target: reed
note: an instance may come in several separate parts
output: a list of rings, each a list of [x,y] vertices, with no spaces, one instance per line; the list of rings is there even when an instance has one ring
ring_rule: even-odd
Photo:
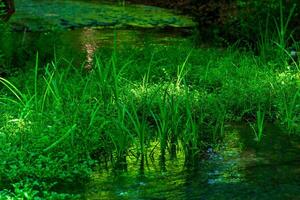
[[[143,111],[142,116],[139,116],[138,111],[133,101],[131,101],[129,107],[129,109],[125,107],[124,108],[128,118],[129,118],[129,121],[133,127],[133,130],[137,136],[138,144],[137,148],[139,153],[143,156],[146,154],[146,142],[148,137],[147,130],[147,125],[144,112]]]
[[[284,11],[283,0],[281,0],[279,1],[280,17],[279,21],[278,23],[275,19],[274,21],[276,26],[277,34],[279,42],[281,49],[285,49],[286,47],[286,41],[289,39],[291,39],[291,35],[287,35],[288,33],[288,26],[293,16],[296,7],[295,3],[293,6],[289,11],[289,13],[286,19],[285,18]]]
[[[170,134],[171,134],[171,125],[169,119],[169,113],[166,104],[166,95],[164,95],[161,103],[159,103],[159,112],[160,113],[156,114],[151,110],[151,114],[154,120],[157,127],[157,131],[160,147],[161,155],[165,156],[165,151],[167,147],[168,143],[168,139]]]

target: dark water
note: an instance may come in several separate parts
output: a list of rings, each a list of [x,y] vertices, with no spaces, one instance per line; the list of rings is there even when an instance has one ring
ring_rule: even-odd
[[[160,45],[162,46],[177,45],[187,40],[187,36],[191,36],[191,30],[185,29],[147,29],[117,30],[109,29],[97,30],[90,28],[84,29],[47,32],[13,32],[6,40],[6,46],[10,48],[5,48],[6,59],[10,62],[9,65],[16,67],[26,68],[26,66],[30,68],[35,59],[37,51],[39,54],[41,64],[45,64],[52,61],[56,56],[56,59],[66,59],[76,65],[80,65],[85,62],[88,66],[92,63],[95,52],[103,49],[111,52],[115,43],[118,50],[125,50],[129,51],[135,49],[143,48],[148,45]]]
[[[185,166],[183,153],[179,151],[176,159],[171,159],[167,158],[165,164],[160,163],[158,158],[148,159],[143,169],[138,161],[132,157],[128,156],[128,171],[118,172],[110,170],[100,170],[93,175],[93,181],[86,188],[85,199],[167,199],[165,200],[181,199],[250,199],[300,199],[300,139],[284,134],[277,128],[273,126],[267,126],[263,140],[260,144],[254,140],[254,134],[250,128],[243,126],[237,126],[228,131],[223,143],[207,150],[207,158],[196,160],[192,166]]]

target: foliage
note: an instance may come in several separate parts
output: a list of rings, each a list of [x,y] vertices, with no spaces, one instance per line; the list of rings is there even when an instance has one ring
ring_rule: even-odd
[[[289,46],[293,44],[294,40],[298,40],[300,36],[299,31],[299,19],[298,21],[300,6],[297,0],[282,1],[284,0],[254,0],[250,1],[246,0],[235,0],[231,1],[225,0],[220,1],[216,0],[205,1],[199,0],[178,0],[174,1],[144,0],[130,0],[131,2],[138,3],[145,3],[153,5],[177,9],[187,14],[192,15],[199,24],[200,36],[202,36],[202,42],[208,40],[226,45],[233,42],[239,41],[241,45],[255,49],[259,43],[261,37],[261,33],[267,30],[269,33],[269,39],[279,42],[280,33],[276,35],[272,35],[272,33],[276,33],[279,27],[286,26],[280,31],[285,31],[285,41]],[[291,33],[293,33],[294,38],[291,38]]]
[[[278,5],[278,1],[233,1],[231,5],[226,1],[208,1],[159,1],[170,7],[184,6],[185,10],[191,10],[204,27],[211,25],[217,31],[213,33],[217,35],[222,32],[222,25],[235,37],[246,43],[254,42],[259,48],[260,56],[255,53],[236,48],[240,43],[224,49],[210,48],[194,49],[190,42],[174,46],[158,46],[148,43],[144,47],[128,48],[117,48],[117,40],[112,49],[108,48],[99,49],[89,67],[75,64],[63,57],[55,56],[51,58],[52,51],[44,47],[43,38],[36,40],[39,52],[36,56],[31,54],[24,55],[24,51],[29,48],[29,44],[22,44],[22,48],[14,50],[13,34],[7,25],[1,24],[0,41],[0,104],[0,187],[0,199],[81,199],[82,186],[89,181],[95,165],[108,165],[115,169],[126,169],[127,158],[130,154],[143,163],[144,159],[152,155],[156,147],[150,146],[153,141],[157,142],[161,159],[168,154],[176,158],[177,151],[183,151],[187,161],[203,156],[210,145],[220,142],[226,135],[226,127],[234,122],[249,123],[254,130],[255,140],[261,142],[264,138],[264,127],[267,122],[280,124],[283,130],[289,134],[299,134],[300,116],[300,83],[299,66],[297,62],[291,63],[286,47],[293,40],[289,26],[297,23],[291,18],[299,13],[289,4]],[[11,62],[17,58],[25,65],[23,73],[15,74],[11,72]],[[257,18],[269,19],[256,26]],[[221,15],[226,10],[230,11],[231,17]],[[51,42],[60,42],[53,38]],[[256,12],[262,7],[262,12]]]
[[[141,162],[153,153],[152,141],[158,141],[161,157],[167,154],[175,156],[178,151],[183,151],[187,160],[204,155],[208,146],[222,140],[226,133],[226,127],[233,122],[252,123],[258,141],[262,140],[264,123],[277,122],[291,134],[299,134],[299,72],[287,63],[288,57],[273,55],[271,63],[260,57],[255,56],[253,52],[242,51],[234,46],[227,49],[206,48],[194,50],[190,42],[175,46],[166,46],[147,45],[143,48],[139,47],[128,51],[128,47],[118,49],[116,41],[113,49],[101,49],[96,53],[91,68],[87,69],[84,64],[78,66],[62,57],[55,57],[51,62],[40,64],[42,58],[38,53],[23,74],[11,75],[0,79],[0,156],[2,160],[0,167],[1,185],[3,189],[0,194],[6,198],[34,198],[59,199],[80,198],[76,194],[84,184],[88,182],[95,164],[109,165],[116,169],[126,169],[128,154],[132,155]],[[67,191],[62,192],[61,188],[75,188],[75,192]]]

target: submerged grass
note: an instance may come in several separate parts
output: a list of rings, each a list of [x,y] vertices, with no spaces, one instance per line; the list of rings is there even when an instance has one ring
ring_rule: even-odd
[[[187,160],[201,155],[211,143],[220,141],[225,133],[225,127],[232,122],[256,121],[255,131],[257,141],[263,139],[263,126],[266,121],[280,123],[292,133],[299,133],[299,73],[285,68],[275,69],[250,52],[241,52],[234,49],[192,49],[189,44],[178,47],[149,46],[145,49],[134,49],[130,51],[114,48],[110,56],[95,56],[93,69],[88,71],[83,67],[73,66],[70,62],[59,58],[43,67],[39,65],[37,54],[34,69],[16,77],[0,78],[1,87],[0,106],[0,155],[5,164],[0,166],[1,186],[8,189],[0,193],[9,196],[9,191],[18,196],[30,191],[33,196],[47,198],[50,193],[43,193],[46,189],[41,186],[46,182],[48,186],[47,191],[59,196],[59,187],[87,181],[92,168],[96,162],[103,164],[111,163],[116,168],[126,168],[126,157],[130,154],[143,161],[152,153],[150,141],[158,141],[162,159],[167,155],[176,156],[176,152],[184,151]],[[284,65],[283,60],[274,58],[278,65]],[[36,181],[42,184],[35,185],[32,193],[32,187]]]

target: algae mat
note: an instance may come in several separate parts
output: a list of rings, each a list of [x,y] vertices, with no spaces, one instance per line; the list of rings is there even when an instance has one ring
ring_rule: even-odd
[[[15,0],[16,8],[16,12],[11,19],[10,23],[15,29],[20,30],[26,29],[30,31],[42,31],[66,29],[73,29],[86,27],[105,28],[115,28],[140,27],[144,28],[163,27],[191,27],[195,26],[195,22],[193,22],[191,18],[176,14],[169,10],[150,6],[138,5],[126,5],[124,6],[111,3],[85,1],[57,0]]]

